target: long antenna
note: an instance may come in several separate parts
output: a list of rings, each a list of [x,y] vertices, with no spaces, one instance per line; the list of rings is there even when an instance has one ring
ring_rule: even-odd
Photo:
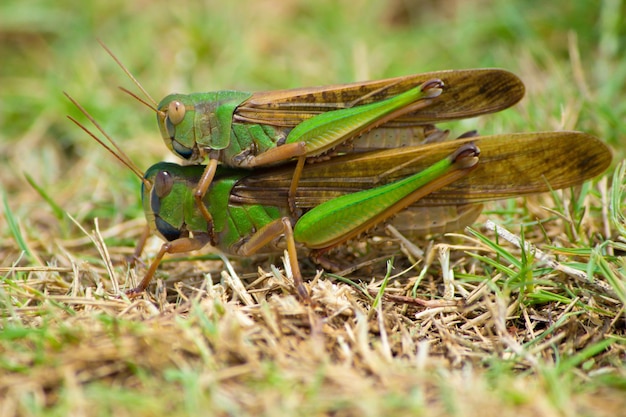
[[[68,118],[106,149],[119,161],[127,167],[143,182],[146,187],[151,188],[152,186],[151,182],[144,178],[144,174],[123,151],[119,146],[106,132],[86,110],[75,100],[68,94],[64,91],[64,95],[79,109],[106,138],[113,146],[115,150],[98,137],[86,127],[71,116],[67,116]]]
[[[165,113],[159,110],[151,104],[145,100],[141,98],[134,93],[127,89],[123,87],[118,87],[120,90],[132,97],[152,110],[157,113],[161,114],[163,118],[165,117]]]
[[[153,104],[152,108],[156,109],[157,103],[148,93],[138,81],[116,56],[102,41],[98,39],[98,41],[103,48],[114,60],[118,65],[125,73],[131,80],[142,92],[148,100]]]

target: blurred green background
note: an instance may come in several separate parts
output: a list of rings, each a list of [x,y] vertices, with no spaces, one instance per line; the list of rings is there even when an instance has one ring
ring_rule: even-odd
[[[157,101],[168,93],[233,89],[256,91],[374,79],[435,70],[480,67],[502,67],[517,73],[527,85],[527,94],[522,103],[504,113],[462,122],[454,133],[477,127],[482,134],[555,129],[579,129],[597,135],[615,148],[619,157],[624,136],[626,62],[623,58],[626,44],[625,5],[621,0],[542,1],[538,0],[476,1],[445,0],[335,1],[325,0],[175,1],[28,1],[4,0],[0,5],[0,179],[12,210],[26,222],[35,222],[44,201],[25,180],[24,172],[66,210],[81,221],[99,216],[114,222],[125,216],[139,216],[138,181],[90,138],[64,117],[69,114],[86,121],[63,95],[65,90],[86,107],[142,169],[171,155],[162,143],[152,112],[117,89],[121,85],[138,91],[99,45],[97,38],[107,44]]]

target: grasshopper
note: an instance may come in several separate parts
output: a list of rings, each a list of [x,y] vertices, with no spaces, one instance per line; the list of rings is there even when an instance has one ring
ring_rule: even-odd
[[[560,189],[576,185],[603,172],[611,163],[611,152],[602,142],[592,136],[578,132],[541,132],[468,138],[420,146],[348,154],[304,167],[294,202],[303,215],[295,215],[289,208],[289,187],[295,165],[250,171],[220,166],[202,204],[213,216],[213,227],[218,239],[217,247],[224,252],[236,256],[248,256],[264,251],[276,251],[280,246],[276,241],[284,236],[297,294],[304,300],[308,300],[308,293],[303,283],[297,259],[297,246],[307,248],[315,259],[325,252],[399,215],[426,210],[454,207],[461,213],[481,202]],[[128,294],[137,295],[146,289],[164,256],[169,253],[180,253],[199,249],[211,243],[207,222],[195,204],[194,190],[203,175],[204,167],[200,165],[183,166],[161,162],[146,170],[142,192],[143,206],[150,228],[166,241],[154,259],[141,283]],[[424,227],[424,218],[413,225],[403,225],[406,229]],[[469,223],[476,217],[470,215]]]
[[[211,213],[205,209],[203,199],[216,173],[218,162],[230,167],[255,168],[283,164],[295,159],[299,162],[293,172],[289,193],[290,205],[293,211],[293,199],[305,161],[318,159],[350,148],[353,144],[370,149],[416,144],[432,133],[434,123],[471,117],[503,110],[518,102],[524,96],[524,85],[516,75],[502,69],[472,69],[441,71],[365,82],[253,93],[227,90],[202,93],[168,95],[154,107],[126,90],[131,95],[155,110],[160,131],[168,148],[181,158],[195,165],[209,159],[194,192],[196,204],[208,223],[212,224]],[[147,97],[154,102],[147,93],[111,51],[102,43],[104,48]]]
[[[298,295],[304,300],[308,300],[308,293],[304,287],[297,260],[296,243],[320,253],[353,238],[392,216],[433,191],[451,183],[466,175],[477,166],[479,151],[471,142],[460,146],[451,154],[415,174],[400,180],[336,197],[309,209],[296,219],[290,212],[287,193],[282,199],[275,196],[270,204],[260,204],[255,201],[237,203],[236,186],[255,173],[238,170],[220,169],[203,202],[214,219],[213,228],[219,237],[218,246],[221,250],[236,256],[250,256],[269,246],[278,238],[285,236],[293,276]],[[146,172],[145,179],[154,185],[150,189],[144,186],[142,194],[144,210],[150,227],[168,241],[161,248],[143,280],[133,292],[143,292],[149,283],[162,257],[167,253],[187,252],[201,248],[211,242],[210,235],[206,232],[208,224],[195,205],[191,185],[200,178],[202,166],[180,166],[172,164],[161,163],[152,167]]]

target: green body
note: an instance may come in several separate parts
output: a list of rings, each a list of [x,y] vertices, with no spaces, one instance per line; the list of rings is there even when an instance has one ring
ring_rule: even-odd
[[[249,204],[233,202],[230,197],[238,182],[248,176],[250,172],[225,169],[219,170],[209,192],[205,195],[204,202],[213,216],[214,231],[218,236],[218,248],[226,253],[237,255],[237,250],[252,234],[278,219],[289,217],[295,225],[294,230],[295,241],[310,249],[323,248],[358,224],[365,222],[377,212],[383,211],[402,195],[407,195],[450,167],[450,161],[446,160],[426,172],[418,174],[399,182],[345,195],[307,210],[300,220],[293,218],[289,211],[286,199],[277,201],[276,205],[260,204]],[[163,198],[157,198],[155,193],[149,193],[144,189],[144,207],[149,224],[164,239],[170,241],[196,234],[208,232],[207,223],[199,211],[193,198],[193,186],[202,173],[202,166],[183,166],[164,162],[153,165],[146,173],[146,178],[151,181],[159,173],[168,172],[174,180],[171,192]],[[275,247],[270,246],[263,249],[270,252],[276,251]]]
[[[287,195],[293,167],[283,167],[251,171],[220,167],[204,199],[204,203],[213,217],[218,246],[224,252],[234,254],[249,237],[270,223],[287,216],[293,225],[295,240],[307,248],[316,249],[333,246],[373,218],[375,226],[381,212],[449,172],[452,165],[449,155],[459,148],[474,143],[481,149],[480,162],[473,171],[447,186],[435,188],[425,197],[410,205],[409,210],[442,206],[455,206],[569,187],[601,173],[610,164],[611,154],[607,147],[592,136],[577,132],[549,132],[473,138],[394,150],[379,150],[356,155],[350,154],[305,167],[295,199],[296,206],[305,214],[300,218],[293,217],[288,208]],[[144,189],[143,201],[149,224],[168,241],[207,233],[207,224],[194,203],[192,191],[203,172],[204,166],[183,166],[160,162],[146,171],[146,178],[154,184],[159,172],[168,171],[172,180],[169,192],[156,196],[156,187],[149,191]],[[415,223],[416,228],[424,227],[422,223]]]
[[[443,71],[375,81],[339,85],[253,93],[233,91],[169,95],[159,103],[157,117],[162,136],[169,149],[179,156],[199,164],[208,153],[217,151],[216,158],[227,166],[248,168],[279,163],[298,155],[288,152],[261,161],[254,158],[285,144],[303,143],[305,157],[316,156],[358,138],[365,148],[374,149],[398,145],[392,140],[398,136],[406,146],[420,143],[437,122],[476,116],[501,110],[515,104],[524,95],[524,86],[516,76],[506,71],[494,69]]]
[[[218,236],[218,247],[224,252],[236,255],[238,249],[251,235],[265,226],[284,217],[289,217],[294,227],[294,237],[296,242],[310,249],[321,249],[331,245],[355,229],[388,210],[395,204],[451,169],[453,162],[447,157],[430,167],[404,179],[380,186],[353,192],[327,201],[315,207],[308,207],[300,219],[293,217],[288,208],[287,198],[275,198],[275,204],[250,204],[233,201],[234,188],[243,180],[251,175],[249,171],[239,170],[220,167],[208,192],[204,198],[204,203],[213,217],[213,230]],[[152,166],[146,173],[146,179],[154,182],[157,175],[161,175],[165,172],[172,178],[171,189],[165,196],[159,196],[153,191],[143,190],[143,204],[149,224],[166,240],[170,241],[193,234],[208,232],[206,221],[195,204],[192,190],[202,174],[203,166],[183,166],[162,162]]]

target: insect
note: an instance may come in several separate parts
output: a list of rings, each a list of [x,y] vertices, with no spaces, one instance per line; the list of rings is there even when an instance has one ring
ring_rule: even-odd
[[[315,250],[321,253],[371,228],[435,189],[455,181],[470,172],[477,164],[479,151],[472,143],[459,145],[457,150],[418,173],[397,181],[342,195],[305,210],[304,214],[296,219],[290,212],[286,193],[283,198],[275,196],[272,203],[261,204],[253,198],[250,202],[237,202],[236,187],[250,175],[249,171],[218,169],[216,177],[204,200],[207,209],[213,214],[214,222],[213,226],[218,236],[218,248],[225,252],[237,256],[249,256],[268,248],[276,250],[275,241],[284,235],[296,288],[299,296],[304,300],[308,299],[308,293],[304,287],[297,259],[296,244]],[[159,162],[148,170],[145,177],[154,187],[143,189],[143,204],[147,219],[152,228],[167,241],[161,248],[144,279],[133,292],[141,292],[145,290],[161,258],[167,253],[186,252],[201,248],[210,242],[206,221],[194,205],[192,184],[200,178],[202,166],[181,166]]]
[[[304,167],[293,202],[303,215],[296,215],[289,207],[289,191],[295,164],[251,171],[220,166],[212,183],[202,201],[205,208],[214,217],[211,227],[196,205],[194,192],[205,168],[201,165],[182,166],[163,162],[150,167],[145,174],[142,195],[144,211],[151,229],[162,237],[165,241],[140,284],[128,293],[134,296],[146,290],[164,255],[196,250],[213,243],[209,228],[215,233],[218,248],[231,255],[248,256],[265,250],[274,251],[283,243],[287,248],[297,293],[304,300],[308,300],[308,293],[303,283],[297,259],[297,245],[309,250],[315,257],[400,214],[440,207],[462,208],[493,199],[500,199],[564,188],[576,185],[603,172],[611,163],[611,152],[602,142],[590,135],[579,132],[541,132],[464,138],[452,141],[393,149],[386,149],[347,154]],[[139,172],[126,157],[117,156],[135,172]],[[423,229],[423,221],[414,226]]]
[[[251,93],[238,91],[220,91],[201,93],[169,95],[154,107],[162,136],[168,148],[184,160],[197,164],[207,159],[207,164],[194,193],[197,206],[210,225],[211,213],[205,209],[202,200],[216,173],[219,162],[229,167],[255,168],[281,164],[297,159],[299,163],[293,171],[289,194],[290,205],[293,210],[293,200],[305,160],[318,159],[354,146],[373,149],[417,144],[427,137],[437,122],[473,117],[502,110],[518,102],[524,96],[524,86],[517,76],[507,71],[498,69],[471,69],[434,72],[380,80],[327,86]],[[113,58],[149,99],[153,101],[129,72],[106,46],[102,45]],[[152,106],[129,92],[133,96],[147,105]]]
[[[274,240],[285,236],[295,282],[300,297],[307,297],[299,272],[295,243],[299,244],[318,255],[393,217],[397,213],[407,209],[415,210],[421,207],[458,206],[564,188],[578,184],[601,173],[610,165],[611,154],[607,147],[594,137],[580,132],[546,132],[470,138],[416,147],[371,151],[358,154],[349,154],[304,167],[295,199],[296,205],[304,214],[296,219],[288,208],[288,192],[293,166],[253,172],[220,168],[203,202],[213,215],[220,249],[233,255],[248,256],[267,248],[275,250]],[[159,163],[146,171],[146,179],[155,186],[150,190],[144,187],[143,198],[146,215],[154,230],[166,240],[142,282],[135,290],[140,292],[146,288],[162,257],[167,253],[184,252],[200,248],[209,243],[205,220],[193,204],[193,189],[202,176],[203,167]]]

